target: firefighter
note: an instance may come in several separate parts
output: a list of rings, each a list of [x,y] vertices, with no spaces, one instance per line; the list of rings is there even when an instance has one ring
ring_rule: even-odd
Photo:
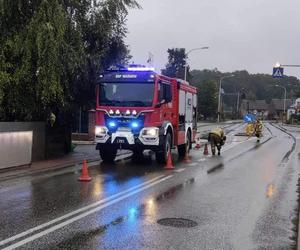
[[[255,123],[254,127],[254,131],[255,135],[257,138],[257,142],[260,142],[260,138],[262,137],[262,133],[263,125],[261,120],[259,118]]]
[[[215,155],[216,151],[215,147],[217,147],[218,153],[219,156],[221,152],[221,148],[224,144],[226,140],[226,135],[225,137],[223,129],[219,128],[214,128],[216,129],[212,129],[210,133],[209,132],[208,141],[209,141],[211,145],[212,155]]]

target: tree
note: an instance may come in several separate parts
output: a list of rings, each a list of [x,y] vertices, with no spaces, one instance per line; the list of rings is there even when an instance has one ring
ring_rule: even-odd
[[[0,45],[0,119],[7,121],[18,121],[46,120],[50,111],[65,113],[69,113],[81,106],[91,107],[93,105],[96,76],[99,71],[113,64],[126,62],[129,57],[129,50],[124,41],[127,31],[125,24],[129,8],[140,7],[135,0],[103,0],[99,1],[89,0],[84,1],[76,0],[39,0],[29,1],[17,0],[13,1],[7,0],[0,0],[0,26],[1,30]]]
[[[174,48],[172,49],[168,49],[168,63],[166,64],[166,68],[162,70],[162,74],[167,76],[172,77],[184,79],[184,74],[187,56],[186,57],[185,49],[183,48]]]
[[[128,48],[124,41],[127,33],[126,20],[128,13],[128,8],[138,8],[139,6],[135,0],[101,0],[97,1],[91,0],[35,0],[31,1],[15,0],[0,0],[0,7],[0,121],[47,121],[51,112],[56,115],[56,126],[66,129],[67,143],[70,147],[71,115],[80,107],[87,109],[94,107],[95,84],[99,71],[113,64],[125,63],[130,57]]]
[[[211,80],[206,80],[199,86],[198,99],[198,112],[199,114],[204,116],[204,119],[207,119],[209,117],[216,117],[217,111],[217,100],[218,90],[216,82]]]
[[[249,74],[246,70],[231,72],[225,72],[223,73],[217,70],[194,70],[191,72],[192,78],[191,83],[201,89],[201,82],[208,80],[212,80],[218,82],[222,76],[233,74],[234,77],[225,79],[222,83],[222,87],[227,95],[224,96],[224,102],[227,107],[236,107],[237,101],[237,93],[242,90],[246,93],[246,98],[250,100],[266,100],[268,104],[273,98],[282,98],[283,93],[281,89],[274,86],[279,84],[287,88],[287,94],[288,98],[291,97],[296,96],[297,90],[299,88],[300,82],[297,78],[289,76],[279,80],[274,78],[268,74]]]

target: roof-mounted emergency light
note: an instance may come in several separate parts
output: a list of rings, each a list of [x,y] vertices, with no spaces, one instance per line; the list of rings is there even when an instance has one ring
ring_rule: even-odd
[[[152,67],[128,67],[127,70],[130,71],[142,71],[140,72],[145,71],[154,71],[156,70]]]

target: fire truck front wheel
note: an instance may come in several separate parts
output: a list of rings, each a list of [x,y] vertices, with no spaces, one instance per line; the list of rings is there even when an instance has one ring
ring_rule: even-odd
[[[105,162],[110,163],[114,161],[116,157],[117,151],[117,149],[113,148],[109,149],[105,148],[103,148],[99,150],[100,155],[104,163]]]
[[[172,142],[172,138],[170,133],[167,133],[164,139],[162,146],[160,150],[156,152],[156,161],[161,164],[165,164],[167,161],[168,153],[171,149]]]

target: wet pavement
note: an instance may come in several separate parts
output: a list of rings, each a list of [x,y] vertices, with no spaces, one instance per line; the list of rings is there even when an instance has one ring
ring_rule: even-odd
[[[92,181],[88,183],[81,183],[76,180],[80,176],[79,166],[68,169],[1,182],[0,191],[0,249],[177,249],[292,249],[297,241],[295,226],[292,222],[297,216],[297,185],[299,176],[300,128],[282,127],[276,124],[265,123],[264,138],[258,144],[255,138],[235,135],[244,131],[244,124],[226,125],[227,140],[220,157],[203,156],[203,148],[191,151],[191,162],[187,164],[177,159],[175,150],[173,156],[177,168],[169,172],[157,165],[152,154],[147,154],[143,162],[134,163],[129,159],[120,160],[113,165],[106,165],[97,162],[88,168]]]

